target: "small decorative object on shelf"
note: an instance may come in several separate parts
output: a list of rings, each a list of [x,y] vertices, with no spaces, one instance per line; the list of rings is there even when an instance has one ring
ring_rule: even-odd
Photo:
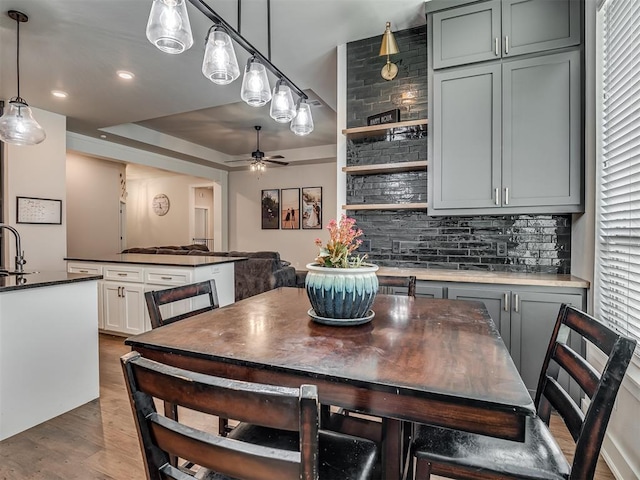
[[[399,109],[394,109],[389,111],[388,111],[367,117],[367,125],[372,126],[385,124],[392,123],[396,123],[400,121],[400,113]]]
[[[378,287],[376,272],[379,266],[364,262],[368,255],[353,254],[361,244],[363,231],[354,227],[355,219],[342,215],[339,223],[332,219],[327,228],[330,234],[330,239],[325,246],[320,239],[316,239],[316,244],[320,249],[319,254],[314,263],[307,264],[308,273],[305,282],[306,291],[312,307],[308,313],[318,323],[343,326],[364,324],[372,320],[374,313],[371,309]]]

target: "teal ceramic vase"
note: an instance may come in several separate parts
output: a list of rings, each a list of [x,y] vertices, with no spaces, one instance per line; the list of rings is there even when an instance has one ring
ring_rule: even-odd
[[[365,264],[361,267],[347,268],[331,268],[312,263],[305,265],[308,271],[305,282],[306,291],[312,307],[308,314],[316,320],[325,320],[321,323],[338,324],[343,320],[350,324],[364,323],[374,317],[371,308],[378,289],[378,281],[376,273],[379,267],[372,264]]]

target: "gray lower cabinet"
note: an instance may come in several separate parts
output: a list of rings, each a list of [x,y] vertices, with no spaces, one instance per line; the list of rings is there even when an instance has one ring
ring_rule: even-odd
[[[427,282],[419,281],[416,290],[431,288],[444,290],[444,298],[477,301],[483,302],[500,333],[524,382],[533,398],[537,385],[543,360],[561,303],[571,304],[581,309],[586,308],[586,292],[579,288],[544,287],[458,283],[443,284],[436,282]],[[572,396],[578,400],[580,394],[579,387],[565,375],[559,378],[560,383],[568,387]],[[576,351],[582,351],[583,347],[580,339],[570,337],[569,342]]]
[[[433,68],[437,69],[539,52],[576,45],[580,44],[580,0],[492,0],[448,9],[433,14],[432,37]],[[447,6],[455,5],[452,3],[439,2]]]
[[[441,286],[442,285],[431,284],[427,282],[417,282],[416,287],[416,297],[428,298],[432,298],[439,299],[446,298],[445,287]]]
[[[580,212],[583,208],[581,182],[582,157],[580,135],[582,122],[581,109],[580,52],[576,50],[484,65],[438,71],[433,74],[432,117],[429,144],[431,158],[428,195],[429,215],[560,213]]]

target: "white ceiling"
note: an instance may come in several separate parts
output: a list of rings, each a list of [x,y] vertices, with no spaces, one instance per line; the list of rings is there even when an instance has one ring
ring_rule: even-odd
[[[20,26],[20,55],[21,95],[32,106],[67,116],[67,130],[92,137],[106,136],[105,140],[198,162],[211,161],[219,168],[227,160],[248,157],[255,148],[255,125],[262,125],[260,148],[268,154],[284,154],[287,161],[308,161],[311,157],[335,157],[336,129],[336,46],[382,34],[386,21],[392,21],[392,31],[425,24],[424,0],[271,0],[271,61],[313,100],[314,132],[306,137],[298,137],[288,131],[288,124],[279,124],[269,118],[269,107],[251,108],[240,100],[241,78],[226,86],[214,85],[201,74],[204,39],[211,23],[191,5],[187,5],[194,37],[194,47],[180,55],[167,55],[148,43],[144,32],[152,0],[0,0],[0,99],[7,100],[16,95],[16,23],[5,14],[13,8],[29,15],[29,21]],[[267,0],[241,0],[241,34],[264,55],[268,55]],[[237,29],[238,0],[207,0],[208,5]],[[127,70],[135,73],[135,79],[127,82],[116,77],[116,70]],[[247,55],[242,48],[236,47],[239,65],[246,63]],[[65,100],[52,97],[51,90],[62,90],[70,95]]]

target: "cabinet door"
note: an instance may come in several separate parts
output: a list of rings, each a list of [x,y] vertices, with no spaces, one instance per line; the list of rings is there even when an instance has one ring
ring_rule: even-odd
[[[435,69],[500,58],[500,0],[491,1],[436,13],[433,16],[433,68]]]
[[[111,282],[102,282],[103,300],[103,328],[110,331],[119,332],[123,332],[123,317],[121,297],[121,287],[119,284]]]
[[[503,57],[525,54],[576,45],[580,44],[580,2],[576,0],[502,0],[502,17]]]
[[[444,298],[444,287],[436,285],[432,285],[428,282],[424,282],[418,281],[416,285],[416,297],[441,299]]]
[[[531,292],[513,290],[513,306],[511,314],[511,351],[512,357],[530,394],[534,397],[543,362],[554,325],[556,321],[561,303],[571,304],[579,308],[583,308],[583,296],[579,294]],[[577,351],[581,351],[582,347],[579,339],[570,339],[569,342]],[[569,382],[568,377],[559,377],[559,382],[566,387]],[[577,389],[569,388],[573,397],[578,395]]]
[[[580,186],[581,147],[580,142],[581,112],[580,57],[578,51],[574,51],[503,63],[503,98],[502,107],[503,129],[502,177],[504,206],[547,206],[574,205],[578,207],[581,203]]]
[[[478,67],[463,68],[452,71],[434,73],[433,120],[430,125],[433,133],[433,173],[431,203],[432,209],[479,208],[496,208],[499,204],[499,197],[501,158],[501,65],[495,64]]]
[[[145,318],[144,286],[138,285],[122,284],[122,295],[121,300],[122,304],[123,322],[123,327],[122,332],[130,334],[136,334],[141,333],[150,329],[150,325],[146,325]]]
[[[502,291],[477,288],[470,288],[448,287],[448,299],[480,301],[484,303],[502,338],[508,350],[510,350],[511,333],[510,314],[509,304],[511,293],[509,290]]]

